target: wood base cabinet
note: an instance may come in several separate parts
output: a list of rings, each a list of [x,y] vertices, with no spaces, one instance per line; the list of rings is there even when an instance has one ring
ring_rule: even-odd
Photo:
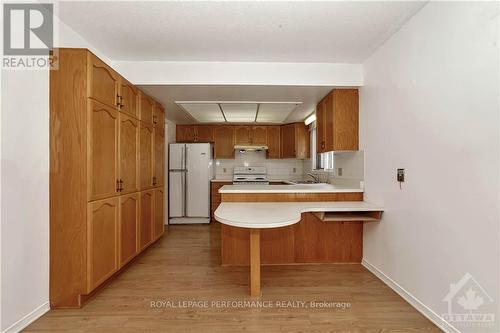
[[[87,292],[90,292],[103,282],[119,269],[118,259],[119,212],[120,212],[119,198],[115,197],[114,198],[106,199],[89,203],[88,220],[88,261],[87,259],[88,285]]]
[[[163,122],[153,121],[164,116],[164,110],[156,101],[142,93],[97,57],[85,49],[59,49],[59,70],[50,71],[50,294],[50,308],[80,307],[85,300],[144,249],[163,234],[163,206],[164,133]]]

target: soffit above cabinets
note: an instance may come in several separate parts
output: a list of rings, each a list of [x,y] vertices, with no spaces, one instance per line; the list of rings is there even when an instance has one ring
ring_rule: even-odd
[[[253,122],[262,123],[283,123],[285,120],[302,102],[243,102],[232,101],[228,102],[220,101],[176,101],[175,103],[192,116],[197,122],[204,123],[218,123],[222,122],[233,123],[249,123]]]

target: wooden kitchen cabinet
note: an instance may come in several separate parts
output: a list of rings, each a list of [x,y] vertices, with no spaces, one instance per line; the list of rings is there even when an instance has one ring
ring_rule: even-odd
[[[131,194],[120,196],[120,221],[119,232],[120,246],[119,257],[120,267],[122,267],[132,259],[138,252],[138,244],[139,198],[139,193],[133,193]]]
[[[337,151],[350,151],[359,149],[359,98],[357,89],[333,89],[317,106],[317,133],[317,146],[318,152]]]
[[[325,143],[325,134],[324,132],[325,128],[324,123],[325,111],[325,107],[326,103],[325,98],[319,102],[316,107],[316,149],[317,153],[322,153],[326,151],[325,148],[326,148]]]
[[[235,145],[250,145],[251,143],[251,126],[241,125],[243,126],[235,126],[234,129],[234,139]]]
[[[116,197],[94,202],[88,204],[89,207],[88,212],[88,254],[89,256],[87,262],[88,267],[87,286],[87,291],[89,293],[102,283],[118,269],[118,248],[119,202],[119,198]]]
[[[238,125],[234,127],[235,137],[235,145],[267,145],[267,130],[266,126],[256,126]]]
[[[195,142],[205,143],[209,143],[214,142],[214,128],[211,126],[206,125],[202,125],[200,126],[196,126],[195,129]]]
[[[139,190],[139,133],[140,129],[139,125],[139,121],[128,115],[121,113],[119,117],[120,121],[119,132],[119,154],[118,158],[120,167],[119,174],[120,189],[121,194],[135,192]]]
[[[88,116],[89,122],[89,134],[88,138],[89,142],[89,160],[88,158],[89,177],[88,186],[89,200],[95,200],[119,194],[118,173],[118,129],[119,123],[117,110],[102,103],[92,100],[89,104]]]
[[[59,67],[57,71],[50,71],[50,173],[50,268],[49,295],[51,308],[78,308],[88,298],[90,293],[112,276],[132,257],[139,252],[139,218],[140,202],[139,187],[141,174],[143,187],[150,189],[152,185],[154,129],[161,130],[150,122],[140,122],[139,90],[121,77],[103,62],[86,49],[63,49],[59,49]],[[163,181],[163,169],[156,163],[155,176]],[[143,94],[143,105],[145,100],[152,103],[158,103]],[[148,205],[147,195],[143,204]]]
[[[163,176],[164,164],[165,155],[164,154],[165,140],[164,129],[160,128],[154,128],[154,146],[153,181],[152,186],[163,186],[164,182]]]
[[[152,165],[153,161],[153,144],[154,134],[153,127],[141,121],[140,124],[140,183],[140,189],[142,190],[150,188],[153,186],[153,169]]]
[[[218,206],[220,205],[221,201],[221,196],[219,192],[218,191],[222,186],[227,185],[231,185],[233,181],[226,181],[228,182],[222,181],[219,181],[215,182],[211,182],[211,217],[212,221],[216,221],[215,218],[214,213]]]
[[[251,144],[256,145],[266,145],[267,143],[267,126],[252,126],[251,129]]]
[[[224,159],[230,159],[234,158],[234,149],[235,141],[234,126],[222,125],[220,126],[216,126],[214,131],[215,151],[215,158]]]
[[[119,75],[106,64],[93,54],[89,52],[86,53],[87,59],[87,67],[89,82],[89,97],[106,105],[115,109],[118,109],[119,99],[119,83],[120,79]],[[81,93],[86,94],[83,90]]]
[[[140,192],[140,211],[139,234],[139,249],[142,250],[151,243],[153,239],[153,235],[154,197],[154,190],[149,190]]]
[[[290,158],[305,159],[309,157],[309,142],[310,142],[308,129],[304,123],[291,123],[293,124],[281,125],[281,158]]]
[[[164,208],[163,204],[164,200],[164,192],[163,188],[155,188],[154,191],[154,229],[153,231],[154,237],[152,238],[157,239],[162,235],[164,231]]]
[[[179,143],[191,143],[195,142],[196,138],[196,126],[194,125],[177,125],[176,128],[176,142]]]
[[[118,99],[119,110],[128,114],[135,118],[139,119],[139,90],[122,77],[120,81],[119,101]]]
[[[154,108],[155,102],[148,96],[142,92],[140,92],[140,120],[148,124],[153,125],[153,120]]]
[[[163,128],[164,128],[165,124],[165,111],[163,107],[160,103],[154,103],[153,114],[153,123],[154,127]]]
[[[267,158],[272,159],[279,159],[280,157],[280,126],[267,126],[267,144],[268,148],[267,153]]]

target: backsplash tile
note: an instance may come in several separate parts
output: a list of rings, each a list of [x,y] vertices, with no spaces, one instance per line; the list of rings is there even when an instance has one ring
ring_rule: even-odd
[[[233,175],[233,168],[236,166],[266,166],[269,180],[294,179],[302,179],[304,172],[304,164],[302,160],[294,159],[266,159],[266,152],[249,151],[244,153],[235,152],[235,159],[217,159],[215,163],[216,167],[216,179],[232,179]]]

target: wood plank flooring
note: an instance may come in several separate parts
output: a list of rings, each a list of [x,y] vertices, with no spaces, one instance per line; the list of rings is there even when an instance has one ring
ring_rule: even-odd
[[[344,332],[440,332],[440,330],[362,266],[357,264],[266,266],[261,269],[263,298],[252,298],[248,296],[248,267],[220,267],[220,225],[213,223],[209,225],[183,225],[169,226],[163,238],[139,257],[118,277],[80,309],[52,310],[26,328],[26,331],[49,332],[204,332]],[[249,301],[254,300],[266,301],[267,307],[211,307],[212,301]],[[350,308],[311,308],[312,301],[330,305],[334,302],[345,302],[351,304]],[[165,307],[166,304],[181,306],[183,301],[206,301],[209,307],[200,302],[199,307]],[[276,303],[282,301],[303,301],[308,307],[277,307],[299,303]],[[159,308],[150,307],[153,301],[166,302]]]

